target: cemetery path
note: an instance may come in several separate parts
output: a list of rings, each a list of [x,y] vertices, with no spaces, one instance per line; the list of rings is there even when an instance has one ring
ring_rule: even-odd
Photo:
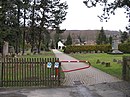
[[[65,80],[63,85],[68,86],[73,86],[75,84],[82,84],[86,86],[91,85],[102,83],[121,82],[119,81],[122,81],[117,78],[110,75],[95,68],[91,67],[90,68],[82,70],[71,72],[65,73]],[[87,66],[87,64],[83,63],[61,63],[61,66],[63,70],[68,70],[77,68],[81,68]],[[59,58],[60,61],[66,60],[68,61],[72,60],[70,61],[74,60],[73,61],[75,60],[76,61],[78,60],[74,58],[55,49],[53,49],[53,51],[55,54],[57,58]]]

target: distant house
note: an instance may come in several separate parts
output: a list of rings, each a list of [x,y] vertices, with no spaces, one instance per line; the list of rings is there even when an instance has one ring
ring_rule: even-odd
[[[62,48],[66,46],[60,41],[58,43],[58,49],[62,49],[60,50],[64,49]]]

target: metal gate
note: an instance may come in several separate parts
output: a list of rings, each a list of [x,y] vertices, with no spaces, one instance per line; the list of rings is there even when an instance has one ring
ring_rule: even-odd
[[[59,59],[55,58],[23,58],[4,58],[0,59],[0,86],[3,87],[18,87],[35,86],[43,87],[44,86],[49,87],[53,87],[60,86],[61,84],[61,72],[56,72],[61,70],[61,66],[60,62],[56,61]]]

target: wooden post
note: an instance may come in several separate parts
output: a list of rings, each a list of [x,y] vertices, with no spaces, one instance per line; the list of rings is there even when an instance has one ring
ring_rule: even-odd
[[[123,80],[129,80],[127,74],[127,66],[130,65],[130,63],[129,65],[127,61],[130,61],[130,57],[128,56],[124,56],[123,59],[123,63],[122,72],[122,76]]]
[[[59,68],[58,75],[58,86],[60,86],[61,82],[60,80],[61,78],[60,79],[61,75],[60,77],[61,72],[60,68],[61,70],[61,62],[60,61],[59,66],[58,70]]]
[[[3,59],[4,60],[2,57],[1,62],[1,77],[0,81],[1,79],[0,83],[0,87],[3,87],[3,75],[4,69],[3,71],[4,65]]]

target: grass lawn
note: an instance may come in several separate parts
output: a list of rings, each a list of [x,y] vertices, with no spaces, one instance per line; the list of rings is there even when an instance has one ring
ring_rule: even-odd
[[[102,54],[95,54],[97,53],[90,54],[86,53],[88,54],[70,54],[71,56],[77,58],[75,59],[83,60],[87,60],[91,62],[89,63],[91,63],[93,67],[97,68],[103,71],[119,78],[123,77],[122,76],[122,65],[117,63],[118,62],[113,62],[113,59],[120,60],[122,60],[122,57],[125,56],[130,56],[130,54],[116,55],[104,54],[106,53]],[[98,59],[102,62],[110,62],[111,67],[110,65],[110,67],[106,67],[105,65],[100,64],[96,64],[96,63]]]
[[[55,56],[53,52],[51,51],[49,51],[45,52],[47,51],[43,51],[39,54],[32,54],[20,56],[18,57],[25,58],[55,58]]]

